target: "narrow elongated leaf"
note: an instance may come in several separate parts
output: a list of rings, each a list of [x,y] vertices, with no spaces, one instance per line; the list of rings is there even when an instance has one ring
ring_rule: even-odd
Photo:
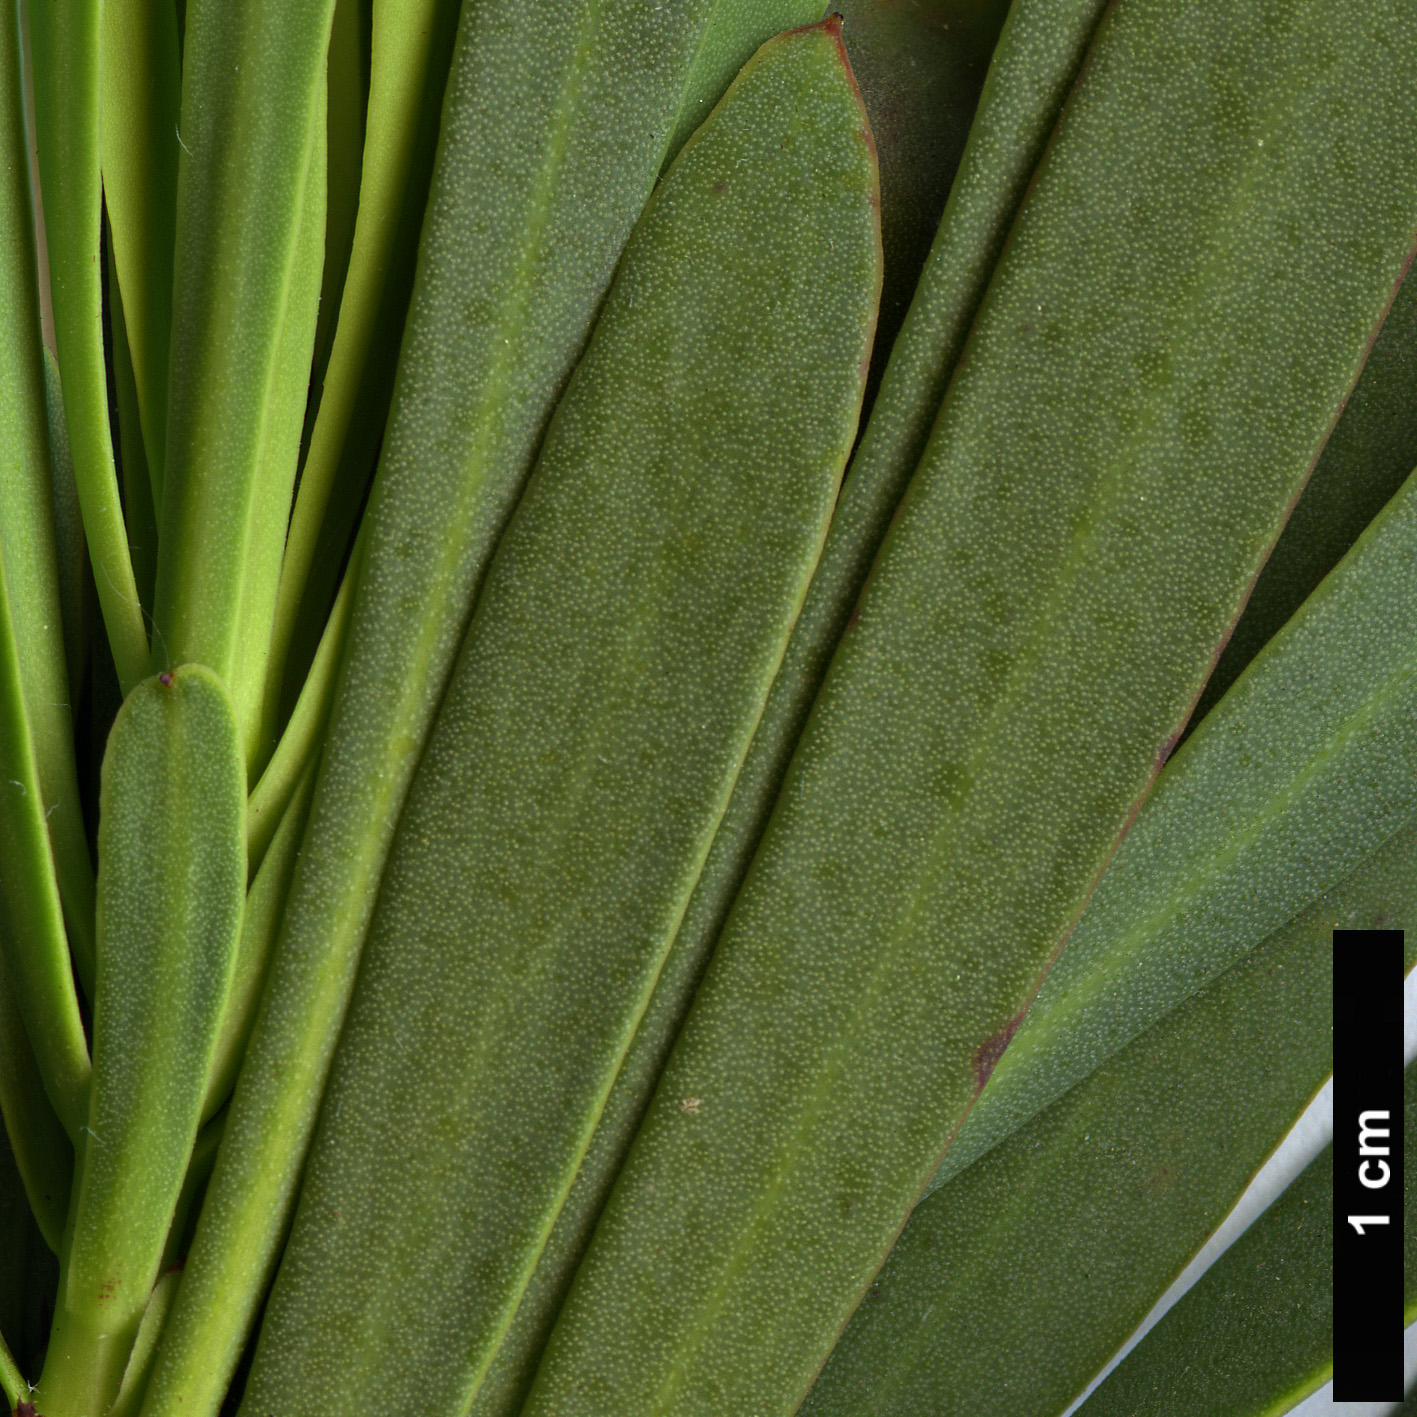
[[[84,633],[85,611],[84,601],[85,551],[83,524],[64,419],[60,376],[56,359],[47,346],[43,348],[49,456],[49,474],[54,530],[59,602],[63,627],[64,653],[71,692],[77,692],[83,684],[90,653],[89,637]]]
[[[317,410],[284,548],[263,701],[265,747],[304,679],[344,555],[375,461],[378,437],[389,407],[400,328],[407,310],[458,6],[449,0],[381,0],[372,7],[372,40],[367,133],[363,146],[355,227],[327,365],[321,372]]]
[[[308,319],[313,340],[313,308],[319,277],[305,313],[313,187],[323,220],[323,175],[311,184],[309,167],[323,158],[324,78],[333,0],[274,8],[245,0],[193,0],[184,35],[181,140],[175,237],[168,418],[154,620],[153,669],[191,662],[206,664],[231,688],[248,749],[256,738],[280,551],[298,453],[310,348],[295,332]],[[293,345],[305,343],[304,372],[293,376]],[[288,405],[297,402],[292,432]]]
[[[45,1093],[72,1140],[86,1113],[91,1069],[72,971],[32,741],[20,679],[21,669],[12,625],[4,557],[0,553],[0,948],[6,953],[6,971],[37,1062]]]
[[[331,22],[330,42],[326,65],[326,132],[324,256],[311,373],[311,392],[317,396],[326,374],[351,254],[358,208],[369,81],[371,0],[336,0]],[[306,437],[319,400],[313,396],[306,411]]]
[[[59,1304],[41,1386],[42,1404],[55,1413],[103,1413],[115,1396],[155,1280],[191,1152],[239,939],[244,888],[244,771],[233,707],[223,685],[203,666],[187,666],[146,681],[127,698],[115,722],[104,761],[98,892],[98,978],[94,1009],[94,1077],[63,1251]]]
[[[601,1137],[579,1184],[597,1195],[608,1185],[625,1136],[637,1126],[683,1015],[683,1006],[702,974],[768,819],[790,756],[880,543],[920,454],[1005,234],[1099,14],[1102,0],[1077,0],[1064,6],[1016,0],[1001,38],[960,171],[908,320],[895,343],[891,363],[848,473],[817,568],[749,752],[654,999],[602,1119]]]
[[[153,498],[153,480],[146,450],[125,312],[110,240],[106,248],[107,281],[106,298],[117,423],[120,480],[122,484],[125,524],[137,590],[146,612],[151,613],[157,558],[157,518]]]
[[[245,686],[243,737],[249,778],[254,781],[265,763],[270,747],[261,733],[266,671],[307,396],[325,252],[327,166],[326,81],[322,70],[318,86],[310,148],[299,205],[299,218],[257,463],[258,494],[252,513],[234,668],[235,683]]]
[[[1417,465],[1417,282],[1405,278],[1385,319],[1359,381],[1275,549],[1259,575],[1252,594],[1194,712],[1197,720],[1209,712],[1245,667],[1335,565]]]
[[[1120,1047],[1149,1022],[1202,985],[1349,871],[1417,810],[1417,477],[1411,478],[1349,554],[1170,762],[966,1122],[932,1185],[954,1174]]]
[[[310,818],[223,1148],[143,1407],[143,1417],[211,1417],[219,1408],[283,1234],[394,826],[465,630],[474,594],[609,283],[624,242],[653,186],[712,2],[606,8],[591,1],[495,2],[464,6],[444,106],[443,126],[396,387],[369,510],[369,536],[351,614],[349,641]],[[755,26],[770,19],[771,7],[754,7]]]
[[[245,1404],[314,1417],[369,1393],[457,1417],[476,1395],[568,1191],[694,883],[806,588],[851,445],[881,279],[875,165],[835,20],[770,41],[749,64],[670,170],[633,234],[592,341],[559,408],[525,497],[498,551],[392,853],[292,1234],[271,1301]]]
[[[1333,1151],[1330,1144],[1255,1223],[1156,1324],[1079,1409],[1079,1417],[1267,1417],[1285,1412],[1328,1379],[1333,1367],[1332,1286]],[[1409,1064],[1404,1073],[1403,1157],[1405,1200],[1409,1217],[1417,1165],[1417,1065]],[[1409,1324],[1417,1310],[1417,1240],[1409,1223],[1404,1230],[1404,1324]],[[1412,938],[1417,912],[1410,908],[1384,919],[1383,926],[1408,930],[1407,963],[1410,969],[1417,949]],[[1417,851],[1410,850],[1402,864],[1410,874],[1417,865]],[[1405,895],[1410,907],[1415,901],[1409,873]]]
[[[974,1413],[1003,1390],[1016,1417],[1060,1413],[1146,1314],[1239,1196],[1253,1173],[1331,1066],[1331,953],[1334,928],[1406,928],[1408,968],[1417,958],[1417,822],[1415,818],[1348,877],[1201,991],[1172,1010],[992,1151],[921,1202],[811,1392],[802,1417]],[[1305,1344],[1330,1323],[1326,1311],[1307,1308],[1318,1278],[1311,1268],[1282,1279],[1276,1301],[1304,1305]],[[1212,1371],[1217,1360],[1205,1344],[1188,1353]]]
[[[139,418],[152,506],[161,507],[165,453],[175,225],[180,142],[181,73],[176,9],[170,0],[103,0],[99,96],[103,192],[120,288]]]
[[[1353,382],[1417,233],[1417,120],[1403,96],[1417,22],[1402,6],[1374,0],[1337,37],[1319,0],[1261,22],[1259,3],[1198,11],[1140,0],[1110,9],[1010,239],[925,455],[814,708],[768,830],[542,1360],[526,1414],[792,1412],[927,1181],[1141,800]],[[1336,150],[1364,152],[1363,170],[1333,160]]]
[[[64,412],[97,592],[120,683],[126,691],[144,675],[148,655],[147,636],[128,552],[110,434],[101,313],[99,95],[101,8],[98,0],[57,0],[29,8],[38,163],[44,211],[57,358],[63,376]],[[22,180],[24,166],[15,166],[10,181]]]
[[[71,942],[82,978],[92,981],[94,884],[78,793],[70,678],[66,657],[50,466],[46,378],[41,349],[33,217],[25,127],[18,25],[5,23],[0,41],[0,229],[8,234],[0,244],[0,445],[0,538],[20,688],[50,849]]]
[[[1288,1410],[1331,1377],[1333,1364],[1332,1222],[1333,1208],[1333,1149],[1331,1143],[1151,1330],[1078,1411],[1082,1417],[1270,1417]]]

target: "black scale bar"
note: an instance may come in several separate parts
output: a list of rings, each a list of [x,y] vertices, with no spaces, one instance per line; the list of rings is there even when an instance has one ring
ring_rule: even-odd
[[[1335,930],[1333,935],[1334,1067],[1334,1401],[1401,1401],[1403,1394],[1403,930]]]

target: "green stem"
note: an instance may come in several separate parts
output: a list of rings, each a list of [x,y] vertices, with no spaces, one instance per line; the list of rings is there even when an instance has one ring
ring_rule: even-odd
[[[42,1374],[34,1395],[45,1417],[104,1417],[118,1393],[140,1323],[141,1316],[117,1321],[86,1312],[75,1313],[62,1304],[64,1288],[61,1278],[61,1303],[54,1319]]]
[[[17,1407],[20,1401],[29,1396],[29,1386],[22,1374],[3,1336],[0,1334],[0,1388],[4,1391],[11,1409]]]
[[[106,1417],[132,1417],[137,1412],[156,1354],[163,1324],[171,1307],[180,1279],[180,1271],[170,1269],[159,1278],[144,1313],[123,1376],[118,1394]]]
[[[202,1110],[203,1118],[212,1117],[230,1096],[238,1076],[254,1024],[304,834],[316,780],[318,757],[313,757],[302,773],[248,892],[242,922],[242,932],[233,979],[208,1077]]]

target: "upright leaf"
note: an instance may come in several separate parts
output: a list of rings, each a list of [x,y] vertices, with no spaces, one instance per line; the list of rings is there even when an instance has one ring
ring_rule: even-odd
[[[126,691],[144,675],[147,657],[147,636],[128,552],[110,433],[101,312],[99,97],[101,6],[98,0],[54,0],[51,4],[29,6],[39,174],[44,210],[57,357],[63,379],[65,418],[97,592],[119,679]],[[13,181],[25,170],[13,167]]]
[[[312,218],[323,228],[324,175],[310,176],[312,164],[323,166],[324,78],[333,0],[274,8],[247,0],[194,0],[186,22],[175,242],[168,415],[154,617],[153,669],[191,662],[207,664],[232,691],[247,751],[254,749],[284,531],[297,462],[323,245]]]
[[[263,698],[263,749],[267,750],[309,667],[377,456],[379,434],[388,413],[401,328],[408,306],[458,8],[451,0],[381,0],[373,6],[368,114],[352,239],[326,366],[319,371],[317,408],[283,553]]]
[[[102,182],[128,342],[132,352],[132,373],[153,507],[161,507],[165,453],[178,166],[182,139],[180,132],[181,73],[177,13],[172,0],[103,0],[99,92]]]
[[[244,771],[232,703],[220,681],[202,666],[187,666],[144,682],[126,699],[113,728],[104,762],[98,891],[98,972],[94,1011],[94,1076],[64,1243],[59,1304],[40,1388],[42,1408],[58,1417],[91,1417],[112,1403],[158,1272],[192,1148],[238,944],[244,889]]]
[[[700,977],[766,825],[787,764],[874,557],[920,455],[998,253],[1100,12],[1101,0],[1017,0],[1010,10],[943,220],[866,428],[853,457],[817,568],[749,752],[649,1012],[606,1110],[597,1147],[602,1163],[586,1170],[584,1183],[597,1192],[609,1183],[624,1134],[637,1126],[693,988]]]
[[[68,665],[51,479],[46,377],[40,335],[35,240],[24,115],[19,28],[14,15],[0,27],[0,216],[0,331],[0,548],[3,552],[9,621],[45,827],[71,945],[82,977],[92,981],[94,880],[80,805],[74,747],[73,693],[77,692]]]

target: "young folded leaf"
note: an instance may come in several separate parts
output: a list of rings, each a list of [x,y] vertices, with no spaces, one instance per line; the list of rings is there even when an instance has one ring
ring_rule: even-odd
[[[244,769],[231,697],[209,669],[193,664],[145,681],[128,696],[113,727],[103,765],[93,1077],[61,1259],[60,1297],[40,1388],[45,1417],[93,1417],[106,1411],[116,1393],[154,1284],[196,1136],[202,1101],[235,960],[245,888]]]
[[[853,438],[881,280],[874,155],[834,19],[764,45],[675,162],[635,229],[589,346],[558,409],[525,496],[499,548],[395,841],[288,1246],[269,1306],[246,1402],[308,1417],[356,1407],[363,1392],[455,1417],[474,1399],[569,1190],[692,889],[805,592]]]
[[[1110,9],[1001,260],[927,450],[819,695],[757,857],[544,1354],[526,1415],[792,1413],[993,1066],[1155,773],[1355,378],[1417,237],[1417,125],[1400,56],[1417,44],[1417,17],[1373,0],[1337,35],[1320,0],[1297,4],[1280,19],[1257,2],[1198,10],[1138,0]],[[1337,149],[1364,152],[1363,167],[1333,162]]]

